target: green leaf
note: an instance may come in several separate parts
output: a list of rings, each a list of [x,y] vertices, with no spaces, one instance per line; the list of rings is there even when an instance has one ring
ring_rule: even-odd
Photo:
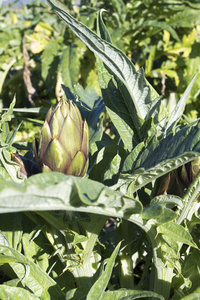
[[[45,250],[45,246],[47,242],[46,238],[41,234],[35,239],[37,240],[30,240],[31,238],[32,233],[24,233],[22,239],[24,255],[33,262],[35,259],[36,256],[39,267],[45,271],[49,268],[49,253],[47,252],[48,248],[46,249]],[[40,246],[42,245],[43,247]]]
[[[12,58],[9,63],[6,64],[6,68],[4,68],[4,71],[0,71],[0,94],[2,91],[3,85],[5,81],[7,75],[12,66],[15,64],[16,60],[16,58]]]
[[[99,214],[106,215],[115,215],[119,216],[135,214],[141,213],[142,207],[140,202],[130,197],[122,195],[122,193],[116,192],[100,183],[86,178],[80,178],[66,175],[59,173],[54,172],[50,173],[44,173],[35,175],[30,177],[21,184],[18,184],[10,182],[0,182],[0,213],[21,211],[52,210],[84,211],[94,213],[98,210]]]
[[[176,32],[173,28],[173,27],[169,25],[165,22],[154,20],[148,20],[143,23],[144,28],[145,26],[159,28],[159,32],[161,30],[167,30],[173,37],[175,39],[178,41],[180,41],[180,39]]]
[[[130,189],[131,193],[136,191],[143,186],[152,181],[187,163],[200,155],[200,146],[199,142],[200,134],[200,125],[196,124],[195,126],[180,128],[182,129],[177,128],[175,134],[170,133],[167,137],[153,143],[142,152],[132,166],[131,174],[120,174],[119,181],[114,187],[115,189],[122,188],[124,192]],[[130,170],[130,163],[129,168]]]
[[[186,7],[185,9],[178,12],[172,16],[168,22],[168,23],[170,26],[183,27],[181,28],[188,27],[193,28],[197,25],[200,24],[200,10],[198,6],[198,9],[191,9],[190,7]],[[196,5],[198,5],[197,3]]]
[[[58,41],[54,40],[51,40],[46,46],[42,54],[42,76],[44,80],[46,80],[48,76],[50,71],[51,71],[51,65],[54,60],[54,57],[58,54],[59,46]]]
[[[61,54],[59,53],[60,47],[60,43],[59,45],[60,40],[50,40],[46,46],[42,54],[41,59],[41,66],[42,70],[41,74],[44,81],[45,81],[46,87],[49,91],[53,93],[54,96],[55,91],[54,91],[57,81],[57,70],[60,58],[59,55]]]
[[[61,291],[59,287],[53,279],[38,266],[23,255],[17,251],[9,247],[4,246],[0,246],[0,253],[13,259],[15,259],[21,263],[14,263],[10,262],[10,265],[18,277],[21,281],[22,285],[27,286],[36,296],[40,297],[46,291],[44,290],[49,290],[50,296],[51,294],[51,299],[63,299],[64,295]]]
[[[20,166],[16,163],[11,160],[11,156],[9,152],[4,148],[0,148],[0,162],[4,168],[7,172],[11,179],[15,182],[19,183],[24,181],[24,179],[20,177]]]
[[[177,207],[183,208],[183,202],[181,198],[177,196],[173,195],[160,195],[155,197],[151,200],[150,205],[153,205],[158,204],[163,205],[167,207],[169,206],[170,207],[179,206]]]
[[[106,27],[103,21],[102,16],[102,15],[105,10],[106,13],[106,10],[102,9],[101,9],[98,14],[97,17],[97,25],[98,23],[97,31],[99,36],[104,40],[110,43],[111,45],[112,43],[111,37],[109,33],[109,32]]]
[[[140,153],[141,155],[142,149],[143,151],[145,145],[144,142],[142,142],[138,144],[131,152],[126,158],[124,162],[122,172],[127,172],[131,171],[132,167],[135,163],[139,155]]]
[[[58,70],[61,74],[62,79],[66,87],[67,86],[72,91],[74,90],[74,86],[78,79],[79,69],[80,65],[80,61],[77,54],[78,48],[76,44],[75,43],[65,47],[62,53],[60,61],[58,68]]]
[[[150,298],[164,300],[164,298],[163,296],[153,292],[149,291],[137,290],[132,290],[120,289],[116,291],[108,291],[103,294],[102,299],[107,300],[111,300],[109,299],[116,300],[131,300],[145,298]]]
[[[198,300],[200,297],[200,287],[198,287],[195,291],[188,295],[182,298],[182,300]]]
[[[183,220],[188,218],[188,216],[192,213],[191,210],[192,205],[195,203],[198,198],[200,194],[200,171],[199,171],[196,176],[192,183],[191,183],[184,196],[183,200],[184,206],[180,213],[179,217],[177,221],[178,224],[181,224]]]
[[[175,219],[177,216],[176,212],[175,212],[172,210],[164,207],[164,206],[157,204],[153,205],[152,205],[144,209],[143,213],[142,214],[142,218],[147,220],[154,219],[159,223],[162,224],[162,223],[166,223]]]
[[[88,300],[99,299],[103,299],[104,295],[104,292],[107,286],[110,279],[115,262],[115,261],[121,245],[121,241],[115,248],[111,256],[108,260],[107,264],[104,271],[103,271],[101,275],[94,284],[90,290],[88,294],[86,299]]]
[[[167,123],[166,126],[164,134],[166,136],[167,131],[176,123],[178,122],[182,115],[185,109],[186,103],[193,85],[196,78],[196,76],[194,76],[192,80],[183,94],[181,98],[177,104],[174,110],[173,110]]]
[[[106,185],[110,186],[116,183],[121,167],[126,156],[126,151],[121,147],[117,145],[112,144],[110,145],[102,148],[98,153],[96,159],[95,164],[89,175],[91,179],[104,183]]]
[[[130,151],[133,137],[132,131],[134,129],[141,142],[143,139],[140,133],[140,128],[143,122],[142,119],[145,119],[153,104],[150,98],[150,89],[145,80],[144,75],[142,70],[136,71],[133,65],[126,55],[121,51],[109,43],[101,39],[84,25],[74,19],[63,6],[59,5],[55,0],[47,0],[56,12],[83,42],[98,56],[107,67],[110,73],[114,75],[120,87],[123,99],[123,106],[118,107],[118,113],[123,107],[128,113],[129,122],[127,127],[132,136],[127,147]],[[124,126],[127,121],[127,113],[123,117]],[[154,96],[158,94],[154,90]]]
[[[36,300],[40,300],[41,298],[33,294],[27,290],[19,287],[14,287],[6,285],[1,285],[0,288],[0,299],[3,300],[13,299],[18,300],[25,299]]]
[[[5,122],[9,122],[11,120],[14,106],[15,106],[16,100],[15,96],[11,104],[10,105],[9,109],[0,117],[0,130],[1,128],[3,123]]]
[[[105,110],[105,106],[102,98],[97,94],[93,88],[88,87],[85,89],[79,84],[77,84],[74,88],[75,92],[78,96],[81,102],[77,102],[76,104],[78,107],[81,113],[83,121],[85,119],[86,119],[89,129],[89,143],[90,145],[95,142],[101,140],[103,133],[103,119],[102,114]],[[98,120],[99,122],[98,126],[97,127]]]
[[[9,246],[19,251],[21,250],[21,241],[23,232],[22,223],[22,213],[16,213],[14,214],[5,214],[1,215],[0,221],[0,225],[1,231],[8,243],[7,246]],[[2,244],[1,241],[0,244]]]
[[[157,232],[167,236],[174,240],[188,245],[193,247],[198,248],[196,244],[194,242],[191,235],[190,234],[184,227],[176,223],[172,222],[168,222],[163,225],[159,225],[157,228]]]

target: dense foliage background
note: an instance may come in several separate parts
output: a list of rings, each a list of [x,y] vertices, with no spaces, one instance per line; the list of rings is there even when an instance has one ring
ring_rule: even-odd
[[[70,13],[92,30],[96,30],[97,11],[102,8],[106,10],[102,15],[110,34],[113,44],[125,52],[128,57],[133,61],[137,69],[143,66],[147,78],[155,88],[173,107],[174,103],[184,91],[196,72],[198,76],[187,104],[187,115],[193,118],[198,116],[199,84],[199,42],[200,22],[198,1],[127,1],[114,1],[82,1],[80,6],[75,6],[73,1],[66,1],[62,2],[69,8]],[[55,88],[60,74],[65,85],[74,91],[74,86],[78,81],[84,88],[88,85],[93,88],[100,94],[94,56],[60,19],[45,3],[35,1],[19,9],[12,9],[12,5],[1,4],[0,42],[1,58],[0,62],[1,72],[0,90],[3,101],[7,107],[16,92],[17,98],[17,107],[31,105],[32,100],[36,105],[43,104],[44,100],[53,101],[56,96]],[[28,98],[28,83],[23,81],[24,59],[31,72],[32,88]]]
[[[199,299],[200,223],[198,198],[200,194],[199,150],[200,56],[200,1],[158,0],[133,1],[123,0],[97,1],[63,1],[67,14],[49,0],[50,7],[44,2],[34,1],[24,6],[12,8],[14,3],[0,2],[0,201],[0,298],[23,299],[139,299],[143,297],[162,299]],[[39,134],[48,108],[66,96],[77,103],[83,117],[87,120],[90,134],[90,164],[86,178],[77,178],[59,173],[39,174],[24,180],[19,176],[19,166],[12,162],[10,154],[18,152],[33,162],[32,142]],[[70,28],[73,18],[81,22]],[[121,64],[115,66],[115,54]],[[98,32],[100,40],[91,32]],[[64,20],[56,15],[54,9]],[[98,40],[100,47],[95,47]]]

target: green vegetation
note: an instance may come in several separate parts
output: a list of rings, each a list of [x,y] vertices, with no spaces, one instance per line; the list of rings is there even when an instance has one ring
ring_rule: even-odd
[[[199,271],[200,253],[200,217],[199,213],[200,175],[199,167],[200,147],[199,103],[200,97],[200,1],[159,0],[131,1],[116,0],[106,1],[84,1],[80,7],[75,6],[72,1],[65,1],[64,5],[54,0],[48,0],[48,5],[36,1],[14,11],[11,6],[0,3],[0,94],[1,103],[0,138],[0,299],[117,299],[136,299],[147,298],[179,300],[180,299],[200,299],[200,275]],[[42,146],[50,145],[66,136],[67,153],[74,153],[75,145],[83,146],[78,153],[85,154],[82,138],[73,128],[83,126],[77,114],[73,113],[74,121],[69,122],[70,128],[62,125],[60,112],[63,106],[76,108],[72,102],[79,108],[83,121],[88,124],[89,140],[89,168],[82,173],[70,172],[73,167],[83,169],[80,157],[80,166],[76,161],[68,173],[82,176],[86,172],[84,177],[63,174],[65,169],[57,167],[64,155],[58,147],[49,149],[47,157],[37,159]],[[33,154],[32,140],[38,139],[47,111],[58,102],[53,119],[49,118],[51,111],[47,115],[48,128],[40,136],[39,150]],[[67,129],[59,138],[60,126]]]

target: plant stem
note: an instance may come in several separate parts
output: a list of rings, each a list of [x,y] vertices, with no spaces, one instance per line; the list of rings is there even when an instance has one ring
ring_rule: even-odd
[[[93,259],[92,261],[94,247],[97,241],[99,235],[107,219],[105,216],[95,215],[90,215],[91,220],[85,224],[84,228],[88,239],[87,241],[82,243],[83,248],[82,261],[81,265],[76,267],[74,271],[74,275],[77,281],[78,285],[83,287],[86,288],[90,288],[91,286],[94,282],[93,276],[95,272],[95,270],[93,267]]]
[[[133,240],[134,238],[132,233],[134,232],[132,231],[130,231],[130,227],[132,227],[135,225],[133,224],[132,224],[126,220],[124,220],[120,226],[121,232],[120,236],[122,236],[123,237],[126,244],[125,248],[122,252],[122,254],[120,257],[121,268],[120,277],[121,288],[133,289],[134,287],[134,281],[133,266],[133,262],[131,256],[132,253],[131,248],[131,244],[130,244]]]
[[[160,244],[159,237],[155,237],[157,236],[156,228],[155,225],[150,222],[144,222],[144,220],[139,216],[133,215],[129,218],[129,222],[130,221],[137,225],[146,232],[148,238],[152,248],[153,254],[153,266],[151,271],[150,280],[150,288],[152,291],[162,295],[166,300],[169,299],[170,292],[172,279],[173,275],[173,269],[165,267],[164,258],[162,253],[160,250]]]

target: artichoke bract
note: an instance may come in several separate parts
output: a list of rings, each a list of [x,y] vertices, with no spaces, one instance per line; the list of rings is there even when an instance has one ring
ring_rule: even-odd
[[[20,167],[20,177],[22,178],[26,178],[38,173],[39,173],[39,170],[36,164],[36,163],[31,160],[16,153],[11,153],[11,158],[13,162],[17,163]]]
[[[56,171],[61,172],[67,175],[72,175],[81,177],[84,176],[87,170],[89,161],[89,135],[88,126],[86,120],[83,123],[78,107],[73,102],[62,100],[56,104],[55,109],[50,108],[48,112],[42,128],[38,145],[35,140],[33,144],[33,149],[36,160],[40,169],[44,172]]]

